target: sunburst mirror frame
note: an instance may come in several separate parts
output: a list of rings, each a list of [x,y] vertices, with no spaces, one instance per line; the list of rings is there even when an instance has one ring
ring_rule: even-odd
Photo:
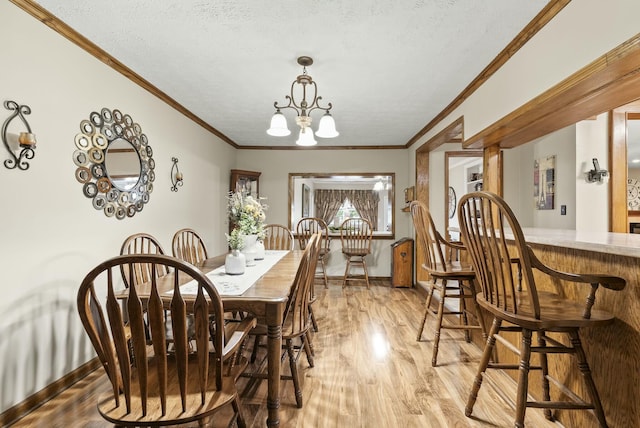
[[[118,109],[101,108],[100,112],[93,111],[88,118],[80,122],[80,132],[75,137],[76,149],[73,153],[73,160],[76,166],[75,177],[83,185],[82,189],[84,196],[92,200],[93,207],[97,210],[102,210],[107,217],[114,217],[121,220],[127,217],[132,217],[143,209],[144,205],[149,202],[155,178],[155,162],[153,158],[153,151],[139,124],[135,123],[130,115],[121,113]],[[116,143],[123,144],[129,143],[132,149],[116,149],[121,152],[125,151],[135,153],[139,161],[139,171],[123,179],[121,176],[110,175],[106,160],[109,155],[109,147]]]

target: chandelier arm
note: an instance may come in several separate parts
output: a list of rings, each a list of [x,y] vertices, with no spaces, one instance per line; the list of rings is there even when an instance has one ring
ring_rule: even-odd
[[[287,96],[284,97],[288,100],[288,105],[278,105],[278,101],[274,102],[274,106],[277,110],[290,108],[296,111],[297,115],[300,115],[300,112],[298,108],[293,101],[291,97],[287,95]]]

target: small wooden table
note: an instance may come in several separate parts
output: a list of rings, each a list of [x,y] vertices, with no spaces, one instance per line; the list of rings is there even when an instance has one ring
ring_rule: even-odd
[[[284,308],[289,296],[289,292],[295,278],[298,267],[302,258],[303,251],[295,250],[288,253],[246,291],[241,296],[221,296],[225,311],[244,311],[254,314],[260,322],[264,322],[268,326],[267,336],[268,368],[268,386],[267,405],[268,411],[267,426],[279,426],[280,388],[280,379],[281,365],[280,356],[282,344],[282,328]],[[226,255],[221,255],[208,259],[198,266],[205,274],[223,265]],[[172,281],[158,281],[158,288],[161,295],[172,290]],[[141,299],[150,295],[150,285],[146,284],[137,285],[137,292]],[[118,297],[126,298],[129,292],[125,289]]]

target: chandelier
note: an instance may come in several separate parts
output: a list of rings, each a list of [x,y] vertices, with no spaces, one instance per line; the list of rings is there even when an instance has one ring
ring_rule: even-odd
[[[270,127],[266,133],[272,136],[287,136],[292,133],[288,128],[286,118],[280,110],[290,108],[295,110],[297,115],[296,122],[300,129],[299,137],[295,144],[303,146],[311,146],[317,144],[311,126],[312,120],[309,115],[312,111],[317,109],[324,110],[325,114],[321,117],[318,128],[315,135],[321,138],[333,138],[339,135],[335,127],[335,122],[329,111],[333,107],[330,102],[326,106],[322,106],[318,103],[323,98],[317,95],[317,85],[307,73],[306,67],[313,64],[313,58],[306,56],[302,56],[297,59],[298,64],[303,66],[303,73],[294,80],[291,86],[290,94],[285,97],[288,101],[288,105],[278,105],[277,101],[273,103],[276,111],[272,117]],[[301,90],[301,98],[294,95],[294,89]],[[313,91],[313,96],[307,100],[307,90]]]

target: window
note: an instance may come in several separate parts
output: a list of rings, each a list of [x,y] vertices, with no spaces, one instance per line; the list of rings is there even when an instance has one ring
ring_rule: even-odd
[[[339,209],[333,220],[329,225],[329,226],[333,228],[338,229],[345,220],[349,218],[360,218],[358,212],[351,203],[348,198],[347,198]]]

